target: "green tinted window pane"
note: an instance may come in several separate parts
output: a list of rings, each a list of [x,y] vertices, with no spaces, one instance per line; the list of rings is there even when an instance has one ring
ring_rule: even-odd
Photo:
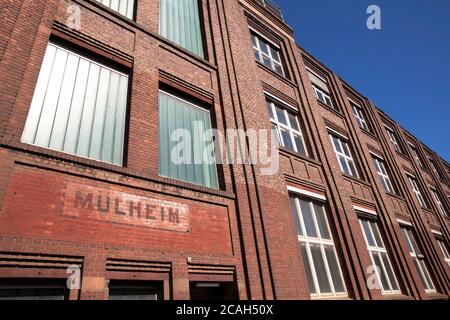
[[[311,294],[316,294],[317,292],[316,287],[315,287],[312,273],[310,264],[311,262],[308,257],[307,250],[305,244],[301,244],[301,251],[303,259],[303,262],[307,278],[309,290]]]

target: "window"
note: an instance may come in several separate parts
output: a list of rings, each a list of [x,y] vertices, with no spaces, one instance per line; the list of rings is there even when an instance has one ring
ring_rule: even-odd
[[[352,109],[356,119],[359,124],[360,128],[366,131],[369,131],[369,128],[367,122],[365,118],[363,109],[359,106],[351,102]]]
[[[440,170],[437,169],[439,168],[437,168],[435,163],[433,159],[429,158],[429,161],[431,168],[435,173],[438,177],[438,178],[443,179],[443,177]]]
[[[340,266],[331,232],[329,226],[324,207],[321,203],[303,198],[299,198],[291,193],[290,198],[292,211],[303,258],[310,292],[312,296],[327,296],[346,295],[346,290]]]
[[[123,155],[128,83],[128,76],[104,65],[95,62],[49,42],[44,58],[22,137],[22,142],[117,165],[122,165]]]
[[[251,34],[253,47],[256,60],[260,62],[280,75],[284,76],[285,74],[281,60],[280,51],[279,47],[264,39],[260,36],[253,32]]]
[[[330,134],[330,138],[340,166],[342,172],[355,177],[359,177],[359,175],[348,144],[346,141],[336,135]]]
[[[396,135],[393,129],[390,128],[386,126],[386,130],[391,142],[393,145],[395,150],[400,153],[402,152],[399,144],[398,143]]]
[[[447,246],[443,240],[439,239],[437,239],[437,242],[439,246],[442,251],[444,258],[444,259],[447,263],[450,268],[450,255]]]
[[[424,257],[416,241],[415,237],[411,228],[406,226],[401,225],[401,231],[409,251],[412,258],[418,274],[424,286],[426,291],[429,292],[435,291],[434,285],[427,268]]]
[[[408,179],[412,187],[414,193],[419,203],[423,208],[427,208],[427,206],[424,198],[423,197],[419,187],[418,186],[416,178],[408,175]]]
[[[69,290],[66,285],[65,281],[49,279],[0,279],[0,300],[69,300]]]
[[[199,4],[198,0],[160,0],[160,34],[167,39],[179,45],[189,51],[203,58],[204,57],[203,40],[201,28],[200,17]]]
[[[166,92],[160,90],[159,97],[159,175],[212,188],[218,188],[218,180],[212,139],[210,113],[205,109]]]
[[[416,147],[414,145],[410,144],[409,144],[412,154],[415,160],[420,167],[423,168],[424,166],[418,153],[418,151]]]
[[[106,6],[112,10],[117,12],[124,16],[125,16],[130,19],[133,19],[134,17],[135,0],[94,0]]]
[[[383,293],[400,293],[400,288],[389,257],[377,224],[377,222],[361,218],[359,220],[363,232],[367,247],[370,254],[372,264],[375,268],[375,272],[378,284],[380,284]]]
[[[373,158],[376,170],[380,178],[382,184],[386,192],[392,193],[395,194],[395,190],[392,183],[388,172],[382,159],[375,156],[373,156]]]
[[[111,280],[109,284],[109,300],[162,300],[162,291],[163,293],[162,285],[156,282],[136,281],[129,281]]]
[[[443,205],[436,189],[430,187],[431,192],[435,201],[439,211],[443,216],[447,216],[446,211]]]
[[[307,152],[303,136],[298,118],[293,112],[289,111],[285,108],[271,100],[267,100],[267,105],[272,125],[272,129],[276,131],[278,140],[281,145],[302,155],[307,156]]]
[[[317,99],[324,104],[333,109],[338,111],[337,107],[334,106],[330,93],[330,92],[327,81],[322,77],[317,74],[308,68],[307,67],[308,74],[312,83],[315,94]]]

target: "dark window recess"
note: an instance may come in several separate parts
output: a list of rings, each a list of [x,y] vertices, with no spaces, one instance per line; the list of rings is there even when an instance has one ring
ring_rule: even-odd
[[[163,282],[143,281],[125,281],[111,280],[109,286],[109,300],[163,300]]]
[[[7,279],[3,280],[0,280],[0,300],[68,300],[70,292],[66,285],[66,280],[28,279]]]
[[[224,282],[220,283],[206,282],[190,282],[190,299],[195,301],[196,300],[210,301],[233,300],[239,300],[237,288],[234,282]]]

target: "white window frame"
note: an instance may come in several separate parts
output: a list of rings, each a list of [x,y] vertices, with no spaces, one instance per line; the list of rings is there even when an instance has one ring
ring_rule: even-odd
[[[327,227],[331,239],[323,239],[321,236],[319,227],[316,216],[316,212],[312,200],[306,197],[290,192],[295,198],[295,203],[298,214],[299,223],[301,228],[302,234],[297,236],[300,244],[305,244],[308,257],[308,261],[304,261],[304,263],[309,263],[310,268],[313,278],[315,289],[317,293],[311,293],[312,298],[348,297],[348,295],[344,277],[343,276],[339,255],[337,253],[331,229],[329,223],[326,208],[322,206],[324,213]],[[310,247],[315,245],[320,247],[321,254],[324,262],[328,280],[332,293],[321,293],[318,278],[315,269],[312,255]],[[336,292],[334,286],[329,265],[325,252],[325,247],[332,247],[336,258],[340,276],[345,292]],[[300,198],[302,198],[308,202],[313,219],[314,225],[317,235],[317,237],[310,237],[308,236],[304,225],[300,203]]]
[[[284,130],[288,132],[295,152],[299,153],[300,152],[294,137],[295,136],[299,137],[303,145],[305,152],[305,156],[308,157],[308,151],[306,146],[299,119],[297,115],[293,112],[287,112],[290,108],[281,103],[275,102],[272,98],[266,97],[266,102],[270,106],[273,117],[271,117],[271,122],[276,128],[278,140],[283,147],[287,146],[280,131]],[[276,107],[282,110],[287,121],[287,125],[283,124],[278,118],[278,115],[276,111]],[[295,117],[297,126],[299,130],[294,129],[291,123],[291,120],[288,113]]]
[[[333,102],[329,93],[327,93],[313,84],[313,87],[316,97],[319,101],[335,110],[337,109],[334,106]]]
[[[351,100],[349,100],[353,111],[353,113],[356,119],[359,124],[360,128],[368,132],[369,132],[369,129],[368,124],[365,118],[363,108]]]
[[[417,147],[413,144],[408,142],[409,145],[414,158],[417,163],[422,168],[424,168],[424,166],[422,162],[418,153]]]
[[[389,192],[390,193],[395,194],[395,189],[393,185],[390,177],[385,165],[384,160],[383,158],[379,157],[372,153],[372,157],[374,161],[376,170],[378,175],[380,178],[384,183],[382,183],[383,187],[386,186],[385,191]]]
[[[378,222],[374,220],[369,219],[359,218],[359,222],[366,244],[367,249],[369,253],[372,264],[375,268],[374,268],[377,280],[381,287],[381,292],[384,294],[401,294],[400,286],[394,269],[392,265],[391,260],[386,248],[383,237],[378,226]],[[370,231],[372,239],[376,242],[376,238],[370,222],[374,222],[377,228],[378,234],[382,243],[382,247],[374,246],[370,245],[366,233],[366,231],[363,226],[362,219],[368,222],[369,231]],[[382,258],[382,253],[385,253],[389,264],[390,270],[392,270],[394,279],[396,283],[398,290],[394,290],[388,273],[384,262]],[[383,270],[378,270],[375,261],[373,257],[373,253],[378,253]],[[381,276],[379,272],[383,272],[386,279],[388,283],[389,289],[387,290],[382,286]]]
[[[394,130],[386,125],[385,126],[385,127],[391,142],[393,144],[394,148],[397,152],[401,153],[401,149],[399,143],[398,143],[396,134]]]
[[[428,270],[425,259],[424,255],[420,252],[416,252],[416,249],[413,244],[411,240],[409,230],[414,238],[414,242],[418,247],[417,241],[414,235],[412,226],[403,225],[399,225],[403,230],[403,235],[405,235],[407,239],[404,240],[408,242],[408,248],[411,248],[410,254],[412,259],[417,261],[419,263],[414,263],[416,267],[416,270],[422,274],[421,277],[426,283],[427,289],[425,286],[425,292],[428,293],[436,292],[435,286],[432,278]],[[432,283],[428,283],[427,277],[425,275],[425,271],[431,282]],[[425,267],[424,269],[422,266],[422,262]]]
[[[436,238],[436,240],[443,254],[445,262],[448,264],[448,265],[450,269],[450,254],[447,247],[445,243],[442,239],[438,238]]]
[[[280,47],[276,45],[271,41],[266,38],[259,33],[252,29],[251,29],[251,37],[255,39],[256,44],[253,44],[253,40],[252,43],[253,48],[258,54],[258,61],[264,65],[264,57],[270,60],[271,65],[271,69],[278,74],[280,74],[276,69],[276,65],[281,68],[281,75],[285,77],[285,72],[283,64],[281,58],[281,51]],[[261,49],[263,44],[267,46],[267,51],[269,54],[266,53]],[[273,51],[277,52],[277,57],[273,57],[272,52]],[[265,40],[266,44],[261,43],[261,40]]]
[[[422,208],[427,208],[427,204],[425,200],[417,183],[417,178],[409,174],[407,174],[407,177],[409,181],[413,191],[418,201]]]
[[[448,216],[442,203],[436,189],[434,187],[430,186],[430,190],[432,194],[439,211],[444,217]]]
[[[330,139],[337,158],[337,160],[341,169],[341,171],[354,177],[359,178],[360,178],[356,163],[353,158],[352,152],[347,139],[343,140],[343,136],[334,134],[333,133],[329,133]],[[340,160],[342,157],[346,163],[348,168],[349,168],[350,173],[345,172]],[[338,151],[334,143],[334,139],[332,138],[336,138],[338,141],[340,148],[343,152]],[[349,155],[345,154],[344,150],[348,150],[349,154]],[[352,166],[356,172],[352,172]],[[351,163],[353,166],[348,165]],[[344,149],[344,145],[345,143],[345,147]]]

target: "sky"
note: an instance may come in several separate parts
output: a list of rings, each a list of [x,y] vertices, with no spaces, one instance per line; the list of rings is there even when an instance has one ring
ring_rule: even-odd
[[[281,7],[286,21],[294,30],[297,41],[302,47],[335,72],[359,92],[374,102],[374,104],[450,163],[450,0],[273,0]],[[369,16],[366,12],[369,5],[378,5],[381,10],[381,30],[369,30],[365,24]]]

